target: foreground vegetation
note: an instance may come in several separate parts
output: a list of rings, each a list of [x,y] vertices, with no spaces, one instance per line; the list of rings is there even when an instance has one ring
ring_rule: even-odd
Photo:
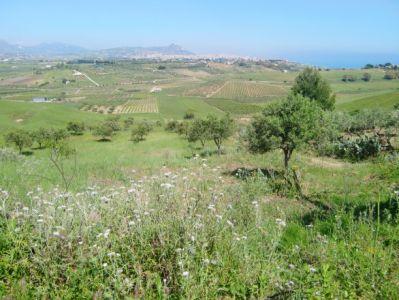
[[[63,104],[44,104],[33,109],[28,103],[7,103],[0,125],[6,129],[0,156],[0,297],[31,298],[268,298],[276,299],[297,298],[325,299],[332,298],[399,299],[399,230],[398,219],[399,201],[398,110],[389,107],[379,110],[335,111],[336,102],[328,81],[310,68],[299,76],[290,95],[285,99],[265,106],[261,115],[247,120],[215,110],[207,111],[191,97],[160,105],[160,115],[142,114],[114,116],[79,111],[72,108],[63,114]],[[30,114],[42,108],[48,119],[20,113],[18,105],[24,105]],[[319,87],[317,94],[308,93],[309,81]],[[169,96],[161,95],[161,104]],[[16,125],[15,118],[24,120]]]

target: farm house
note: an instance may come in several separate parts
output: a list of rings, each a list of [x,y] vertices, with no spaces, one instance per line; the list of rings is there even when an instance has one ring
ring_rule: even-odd
[[[36,103],[40,103],[51,102],[47,97],[34,97],[32,100],[32,102]]]

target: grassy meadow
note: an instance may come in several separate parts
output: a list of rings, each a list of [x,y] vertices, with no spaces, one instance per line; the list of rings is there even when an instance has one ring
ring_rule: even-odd
[[[297,70],[282,71],[257,65],[242,66],[215,63],[155,62],[118,62],[101,65],[86,64],[60,65],[55,62],[0,62],[0,234],[0,298],[11,299],[52,298],[71,299],[154,299],[196,299],[200,298],[249,299],[399,299],[399,155],[395,151],[357,162],[317,155],[313,150],[305,147],[294,152],[291,165],[299,174],[303,192],[313,201],[306,201],[285,188],[279,173],[284,167],[280,150],[259,154],[249,154],[239,135],[254,115],[270,103],[285,97],[298,74]],[[110,141],[101,141],[88,129],[81,135],[68,137],[68,144],[76,150],[76,156],[62,160],[62,166],[71,182],[70,188],[65,191],[59,172],[52,162],[50,150],[34,144],[23,156],[4,141],[3,134],[16,129],[65,128],[69,121],[82,122],[89,128],[118,115],[108,108],[134,103],[144,108],[137,112],[120,114],[120,123],[132,116],[135,123],[145,120],[154,124],[154,128],[142,142],[131,141],[131,130],[122,128]],[[383,80],[384,71],[372,69],[370,82],[361,81],[364,70],[325,70],[320,73],[330,84],[337,97],[336,111],[351,112],[368,108],[392,111],[399,102],[399,80]],[[223,155],[216,155],[213,141],[208,141],[203,150],[198,143],[190,143],[182,136],[164,129],[169,120],[181,120],[188,111],[198,118],[213,114],[220,117],[229,113],[236,123],[235,132],[223,145]],[[83,72],[99,83],[98,87],[83,77],[73,75],[73,69]],[[47,97],[52,103],[32,103],[32,97]],[[356,82],[342,82],[343,75],[357,76]],[[150,101],[147,112],[146,99]]]

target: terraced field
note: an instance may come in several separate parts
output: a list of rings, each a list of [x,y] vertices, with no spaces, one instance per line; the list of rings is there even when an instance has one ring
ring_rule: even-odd
[[[159,111],[156,97],[152,97],[150,96],[146,98],[138,100],[131,100],[122,105],[116,106],[116,107],[113,113],[116,114],[142,113],[158,113]]]
[[[145,97],[147,98],[136,100],[130,100],[124,104],[118,105],[84,105],[80,110],[99,113],[106,114],[121,114],[144,113],[157,113],[159,112],[158,108],[157,99],[152,96]]]
[[[241,101],[250,100],[250,101],[257,100],[266,100],[273,99],[284,96],[286,94],[288,89],[281,85],[277,85],[257,82],[245,81],[227,81],[226,83],[212,93],[208,95],[208,97],[217,98],[232,99]]]

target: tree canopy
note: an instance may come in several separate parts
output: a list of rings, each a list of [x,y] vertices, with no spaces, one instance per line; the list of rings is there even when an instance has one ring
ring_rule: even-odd
[[[290,94],[284,101],[270,105],[265,109],[261,115],[256,117],[248,128],[248,146],[250,151],[256,153],[264,153],[276,149],[282,149],[284,156],[284,167],[288,170],[288,164],[294,150],[303,144],[313,139],[317,135],[318,129],[318,120],[320,120],[322,113],[320,107],[313,101],[300,95]]]
[[[324,80],[318,70],[311,68],[306,68],[296,77],[292,92],[295,94],[299,94],[310,99],[314,101],[324,110],[333,110],[335,105],[335,96],[332,92],[331,88],[326,80]]]

